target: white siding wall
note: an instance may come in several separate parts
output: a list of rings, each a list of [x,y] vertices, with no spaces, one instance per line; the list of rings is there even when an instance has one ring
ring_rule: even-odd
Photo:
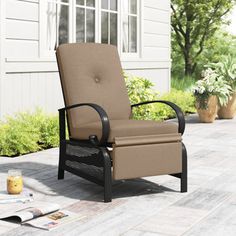
[[[170,90],[170,72],[171,62],[170,53],[171,49],[170,38],[171,27],[170,22],[170,0],[140,0],[144,2],[143,3],[143,10],[142,15],[143,20],[142,39],[142,56],[144,60],[148,60],[156,62],[156,66],[151,66],[145,70],[134,70],[133,73],[150,79],[155,85],[156,90],[162,93]],[[151,65],[151,61],[149,64]]]
[[[22,58],[20,59],[28,58],[38,58],[39,54],[39,5],[38,1],[22,0],[21,1],[17,0],[7,0],[6,11],[6,58]]]
[[[143,0],[143,58],[149,58],[154,59],[158,61],[170,61],[170,4],[169,0],[164,1],[162,0]]]
[[[18,111],[22,111],[31,110],[37,107],[44,108],[45,111],[49,113],[56,113],[57,109],[63,107],[63,102],[60,84],[59,82],[58,73],[35,73],[7,74],[2,83],[3,93],[4,102],[2,102],[2,113],[5,114],[13,113]]]
[[[127,72],[135,76],[137,76],[145,78],[150,80],[154,85],[154,89],[160,93],[164,93],[164,91],[168,91],[169,89],[170,84],[167,78],[169,78],[169,69],[163,68],[165,69],[154,69],[136,70],[127,70]]]
[[[63,103],[56,62],[49,58],[40,58],[40,25],[45,22],[39,22],[40,16],[40,0],[0,0],[6,2],[6,16],[4,16],[4,22],[6,26],[4,41],[5,54],[3,56],[5,60],[5,73],[1,80],[0,117],[16,111],[30,110],[36,107],[42,107],[49,112],[55,112]],[[122,66],[129,73],[147,78],[154,82],[157,90],[163,92],[168,91],[170,87],[170,4],[170,0],[141,0],[141,16],[142,20],[140,26],[140,56],[137,58],[126,58],[122,57]]]

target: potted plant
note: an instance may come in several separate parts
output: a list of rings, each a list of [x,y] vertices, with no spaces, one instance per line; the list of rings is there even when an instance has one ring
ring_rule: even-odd
[[[218,112],[218,117],[222,119],[231,119],[235,116],[236,112],[236,61],[232,56],[228,56],[223,58],[222,62],[209,64],[210,67],[221,77],[230,85],[231,89],[231,91],[229,99],[227,103],[228,104],[220,104],[220,106]]]
[[[219,76],[216,72],[209,68],[209,69],[203,72],[203,79],[197,81],[194,87],[193,88],[193,92],[196,99],[196,107],[199,117],[200,121],[206,123],[212,123],[215,119],[217,114],[218,106],[218,100],[220,105],[225,105],[228,101],[228,97],[229,99],[231,89],[229,85],[224,81],[222,77]]]

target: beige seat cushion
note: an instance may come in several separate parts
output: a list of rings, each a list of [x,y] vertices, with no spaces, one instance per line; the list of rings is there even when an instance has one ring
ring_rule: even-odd
[[[110,120],[110,133],[108,141],[113,144],[115,136],[116,137],[120,137],[139,136],[147,135],[164,134],[174,134],[178,133],[178,127],[176,123],[166,122],[147,121],[141,120]],[[90,123],[84,124],[77,128],[73,128],[74,133],[71,133],[71,138],[78,139],[88,139],[89,135],[97,135],[99,139],[101,136],[101,122],[94,122]]]

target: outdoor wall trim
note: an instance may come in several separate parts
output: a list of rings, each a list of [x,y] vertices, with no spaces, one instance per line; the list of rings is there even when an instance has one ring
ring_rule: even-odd
[[[26,63],[33,62],[56,62],[56,59],[54,57],[38,58],[14,58],[10,57],[5,59],[6,62],[28,62]],[[162,60],[152,59],[141,59],[143,58],[137,59],[131,59],[125,58],[127,59],[123,59],[122,62],[140,62],[138,63],[145,62],[171,62],[171,59]]]
[[[6,69],[6,73],[28,73],[49,72],[57,72],[58,70],[56,62],[53,60],[45,60],[41,59],[36,61],[26,60],[16,61],[13,59],[7,59],[5,65]],[[171,64],[171,60],[163,61],[141,61],[135,60],[137,61],[122,61],[122,65],[123,69],[130,70],[136,70],[153,69],[157,69],[170,68]]]

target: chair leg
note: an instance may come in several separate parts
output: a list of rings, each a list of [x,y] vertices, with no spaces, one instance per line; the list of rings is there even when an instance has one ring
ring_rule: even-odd
[[[58,168],[58,181],[60,179],[64,179],[64,169]]]
[[[104,174],[104,202],[111,202],[112,200],[112,184],[111,167],[111,162],[110,157],[106,150],[104,149],[102,149],[104,161],[103,176]]]
[[[184,144],[182,142],[182,166],[181,181],[181,191],[182,193],[187,192],[187,184],[188,186],[187,179],[187,152]]]
[[[60,143],[59,155],[59,159],[58,174],[58,179],[64,179],[64,171],[63,167],[64,159],[65,149],[66,151],[65,146],[65,144],[64,143]]]

